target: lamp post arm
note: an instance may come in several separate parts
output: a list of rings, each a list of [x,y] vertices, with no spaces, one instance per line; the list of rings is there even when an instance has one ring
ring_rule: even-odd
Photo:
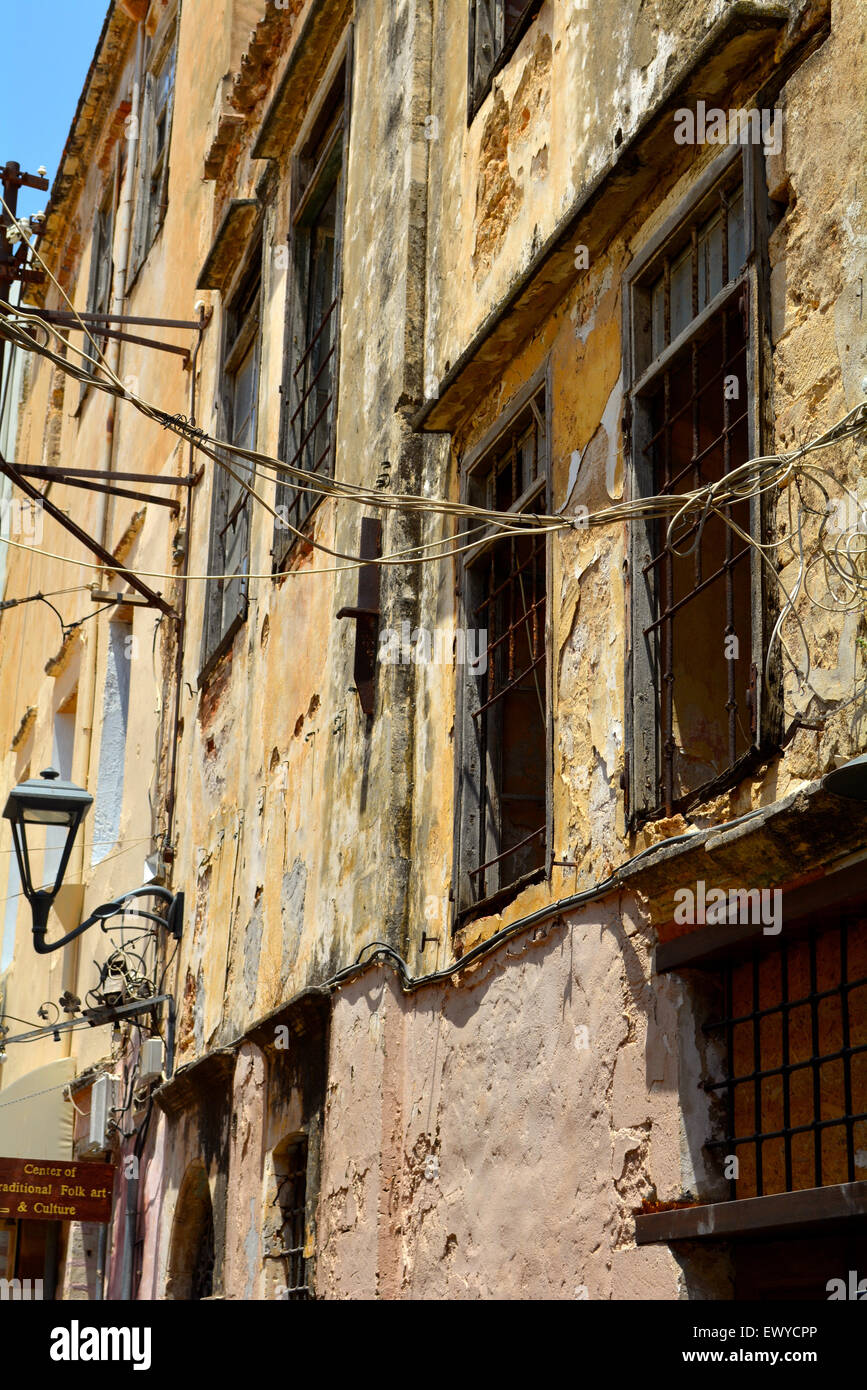
[[[122,911],[130,899],[142,896],[156,896],[169,904],[168,915],[163,924],[178,941],[181,937],[184,893],[173,894],[161,885],[144,885],[95,908],[88,918],[61,938],[50,943],[46,941],[48,915],[54,895],[40,890],[32,896],[33,928],[33,945],[37,954],[47,954],[62,948],[82,934],[98,921],[105,921]]]

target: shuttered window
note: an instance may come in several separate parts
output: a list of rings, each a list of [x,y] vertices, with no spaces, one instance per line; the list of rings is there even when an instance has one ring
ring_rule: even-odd
[[[169,155],[176,70],[176,34],[172,33],[161,45],[145,76],[141,116],[138,126],[138,175],[130,263],[130,284],[146,258],[164,218],[167,206],[168,192]]]
[[[114,203],[112,189],[97,212],[93,226],[87,308],[89,313],[108,314],[111,310],[111,301],[113,270]],[[85,334],[83,345],[85,356],[84,367],[91,374],[95,371],[97,362],[97,350]],[[107,341],[93,325],[90,330],[92,336],[104,352]]]
[[[507,62],[528,26],[540,8],[542,0],[488,0],[470,0],[469,15],[469,119],[473,116],[490,90],[494,75]]]
[[[208,573],[219,576],[207,583],[201,681],[222,653],[247,614],[251,498],[243,483],[253,485],[253,465],[234,455],[226,455],[233,474],[215,466]],[[220,402],[224,437],[239,448],[255,450],[256,438],[260,348],[261,244],[257,244],[227,310]]]

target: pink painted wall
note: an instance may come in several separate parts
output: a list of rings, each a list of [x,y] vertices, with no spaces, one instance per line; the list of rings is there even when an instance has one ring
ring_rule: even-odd
[[[506,944],[457,985],[433,986],[404,997],[392,971],[372,971],[334,996],[320,1204],[316,1290],[324,1298],[677,1298],[679,1266],[667,1249],[635,1248],[631,1211],[654,1186],[659,1199],[675,1197],[700,1158],[701,1116],[692,1136],[681,1128],[676,1093],[678,1066],[689,1065],[690,1022],[677,984],[664,981],[650,994],[648,948],[635,921],[615,904],[567,927],[550,926],[546,937],[525,935]]]

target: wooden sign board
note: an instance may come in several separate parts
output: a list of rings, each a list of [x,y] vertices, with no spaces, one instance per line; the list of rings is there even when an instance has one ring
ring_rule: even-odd
[[[68,1220],[104,1223],[110,1222],[113,1184],[115,1168],[113,1164],[52,1160],[38,1160],[0,1157],[0,1220]]]

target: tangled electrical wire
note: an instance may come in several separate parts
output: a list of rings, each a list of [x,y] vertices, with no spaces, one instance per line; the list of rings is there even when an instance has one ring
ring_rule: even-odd
[[[709,519],[716,517],[754,551],[779,596],[779,612],[766,648],[764,679],[767,687],[776,646],[787,656],[800,690],[805,692],[811,671],[810,646],[799,609],[801,599],[822,611],[843,615],[867,610],[867,504],[831,472],[814,461],[814,455],[867,433],[867,402],[860,403],[820,436],[787,452],[750,459],[716,481],[683,493],[637,497],[573,517],[500,511],[411,493],[392,493],[316,473],[214,437],[182,415],[172,415],[127,389],[110,365],[100,347],[35,246],[32,251],[73,312],[90,343],[91,350],[79,349],[36,311],[1,305],[0,335],[29,353],[35,351],[72,377],[130,403],[146,417],[185,440],[228,473],[245,492],[305,544],[346,564],[247,576],[251,580],[337,572],[366,565],[409,565],[450,559],[497,535],[574,531],[637,522],[666,524],[665,549],[681,559],[697,552]],[[463,528],[456,533],[372,559],[333,549],[291,526],[249,482],[255,468],[289,480],[296,490],[377,509],[450,518]],[[730,510],[738,504],[785,493],[788,515],[784,534],[761,542],[737,523]],[[231,579],[234,575],[186,575],[140,570],[141,577],[188,582]],[[805,657],[799,664],[783,631],[788,625],[799,635]],[[787,587],[779,572],[789,564],[798,566],[793,586]],[[819,519],[815,537],[804,538],[804,519],[809,516]],[[807,495],[813,487],[824,500],[824,507],[813,506]],[[104,375],[94,372],[94,352]],[[50,348],[53,338],[62,346],[62,352]],[[836,511],[838,523],[833,537],[831,523]],[[69,353],[81,358],[80,367],[70,360]],[[793,493],[798,499],[797,515],[793,507]],[[816,592],[821,575],[822,597]],[[69,557],[51,557],[71,564]],[[681,544],[691,534],[692,544]]]

